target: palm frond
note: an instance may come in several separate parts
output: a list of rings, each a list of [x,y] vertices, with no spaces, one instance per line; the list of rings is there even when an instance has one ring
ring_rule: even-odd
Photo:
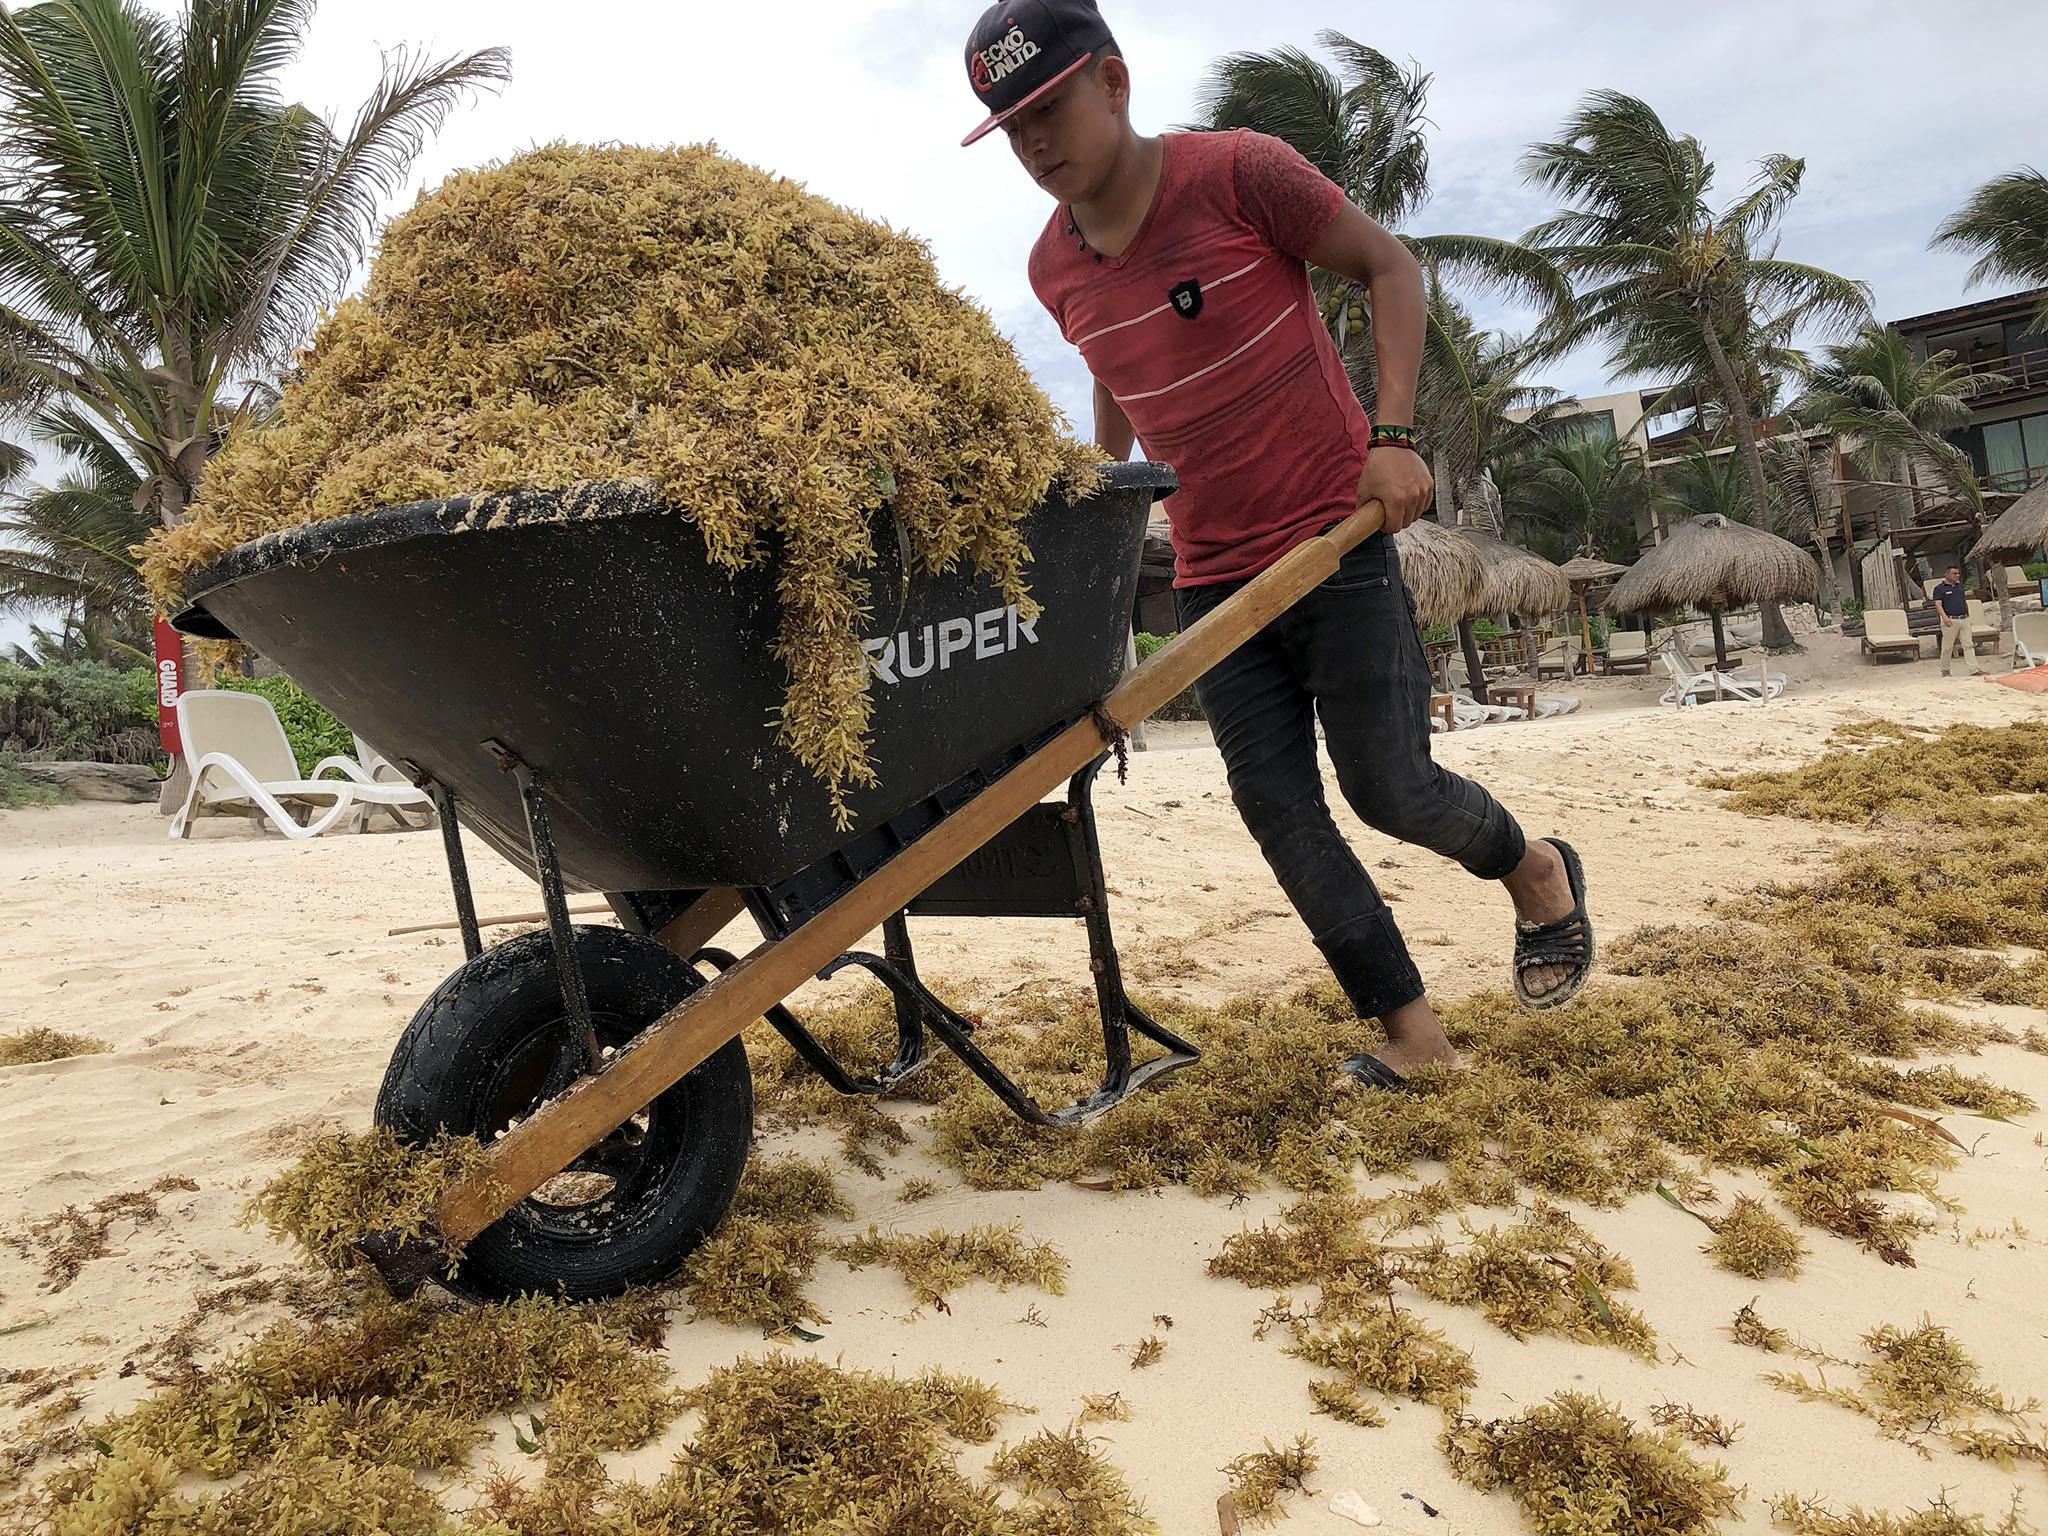
[[[1972,287],[1998,279],[2048,288],[2048,176],[2030,166],[2023,166],[1981,185],[1964,205],[1940,224],[1930,245],[1978,254],[1968,279]],[[2044,297],[2031,322],[2035,332],[2048,333],[2048,295]]]

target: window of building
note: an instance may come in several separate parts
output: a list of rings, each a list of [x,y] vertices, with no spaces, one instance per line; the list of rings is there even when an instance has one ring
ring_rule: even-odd
[[[1616,433],[1613,411],[1609,410],[1579,413],[1557,419],[1549,426],[1552,440],[1561,444],[1581,442],[1604,446],[1615,441]]]
[[[1983,425],[1984,470],[1994,491],[2017,492],[2025,490],[2048,469],[2048,413]]]

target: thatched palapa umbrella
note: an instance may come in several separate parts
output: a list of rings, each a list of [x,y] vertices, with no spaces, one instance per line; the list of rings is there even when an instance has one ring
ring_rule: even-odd
[[[1628,612],[1691,607],[1707,612],[1712,619],[1717,668],[1728,667],[1722,618],[1725,610],[1768,601],[1813,598],[1819,578],[1814,561],[1806,552],[1777,535],[1709,513],[1678,524],[1662,542],[1643,555],[1619,581],[1606,602],[1610,612]]]
[[[2023,563],[2048,542],[2048,480],[2044,480],[2026,492],[1984,529],[1970,553],[1979,560]]]
[[[1483,599],[1487,582],[1487,565],[1472,544],[1435,521],[1419,520],[1394,536],[1404,582],[1417,603],[1418,617],[1424,626],[1456,624],[1470,614]]]
[[[1583,654],[1590,657],[1592,651],[1587,596],[1588,588],[1597,582],[1625,574],[1628,567],[1578,554],[1559,568],[1567,580],[1576,599],[1581,619]]]
[[[1423,518],[1394,535],[1405,585],[1415,599],[1418,619],[1423,626],[1458,625],[1477,697],[1484,701],[1483,679],[1470,638],[1468,615],[1483,610],[1488,568],[1473,544],[1436,522]],[[1451,692],[1447,663],[1441,686]]]
[[[1459,626],[1469,669],[1473,675],[1476,695],[1484,702],[1476,643],[1469,619],[1481,614],[1498,613],[1520,617],[1526,626],[1528,616],[1558,613],[1569,607],[1571,589],[1560,568],[1529,551],[1473,527],[1460,527],[1458,535],[1469,542],[1487,565],[1487,586],[1480,602]],[[1522,635],[1526,655],[1530,650],[1525,627]],[[1534,655],[1529,654],[1529,664],[1534,667]]]

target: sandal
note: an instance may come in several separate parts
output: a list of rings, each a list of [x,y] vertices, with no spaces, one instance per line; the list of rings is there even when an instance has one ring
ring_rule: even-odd
[[[1409,1079],[1388,1066],[1370,1053],[1361,1051],[1346,1057],[1340,1065],[1340,1071],[1362,1086],[1392,1092],[1414,1092],[1414,1086]]]
[[[1556,838],[1545,838],[1561,853],[1575,906],[1565,917],[1546,923],[1517,922],[1514,952],[1514,989],[1519,1002],[1532,1009],[1554,1008],[1576,996],[1590,976],[1595,954],[1594,934],[1585,906],[1585,878],[1580,860],[1572,846]],[[1576,974],[1556,989],[1533,997],[1522,984],[1525,971],[1549,965],[1576,966]]]

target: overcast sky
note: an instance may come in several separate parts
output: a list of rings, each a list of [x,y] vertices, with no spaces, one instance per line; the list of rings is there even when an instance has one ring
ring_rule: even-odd
[[[1732,198],[1767,151],[1805,156],[1806,186],[1785,220],[1783,254],[1865,280],[1887,320],[1963,301],[1967,260],[1925,249],[1935,224],[1988,176],[2048,157],[2035,65],[2048,54],[2048,5],[2035,0],[1724,0],[1712,6],[1644,5],[1627,0],[1439,0],[1373,6],[1305,0],[1105,0],[1107,17],[1134,71],[1134,116],[1142,132],[1186,123],[1208,61],[1227,51],[1311,44],[1318,29],[1332,26],[1432,74],[1432,201],[1415,217],[1414,230],[1516,236],[1551,210],[1515,171],[1523,146],[1554,131],[1585,90],[1611,86],[1646,98],[1674,131],[1696,134],[1718,166],[1717,199]],[[710,5],[701,0],[326,0],[287,88],[313,108],[347,117],[375,79],[380,49],[411,43],[447,53],[499,43],[513,52],[510,88],[456,114],[423,159],[402,204],[450,171],[555,139],[662,143],[707,141],[929,240],[943,275],[989,306],[1046,389],[1087,429],[1088,377],[1029,294],[1024,258],[1051,205],[1014,163],[999,135],[963,151],[957,141],[979,116],[959,59],[974,5],[905,0],[869,5],[792,0]],[[1610,381],[1601,355],[1568,358],[1547,382],[1591,395]],[[1519,317],[1480,305],[1489,323],[1515,325]]]

